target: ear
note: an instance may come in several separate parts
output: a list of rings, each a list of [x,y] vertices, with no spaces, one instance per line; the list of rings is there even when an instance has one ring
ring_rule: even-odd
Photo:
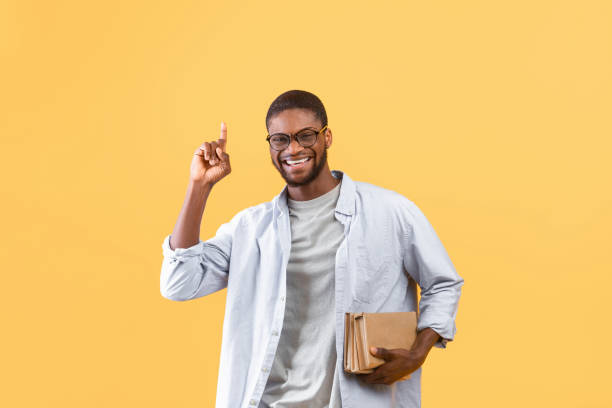
[[[325,145],[328,149],[331,146],[332,142],[332,132],[330,128],[327,128],[324,133],[325,135],[324,142],[325,140]]]

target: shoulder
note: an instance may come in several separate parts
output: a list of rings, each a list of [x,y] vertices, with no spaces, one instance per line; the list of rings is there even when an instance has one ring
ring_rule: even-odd
[[[407,209],[416,208],[416,204],[411,200],[399,192],[366,182],[359,181],[355,181],[356,193],[359,198],[360,199],[368,204],[375,204],[376,206],[383,207],[390,209]]]
[[[268,201],[245,208],[236,213],[230,222],[236,224],[236,226],[249,227],[257,226],[263,224],[271,223],[273,216],[274,201]]]
[[[355,181],[356,190],[356,194],[364,211],[369,212],[382,212],[411,224],[425,216],[420,208],[410,199],[404,195],[396,191],[366,182],[359,181]]]

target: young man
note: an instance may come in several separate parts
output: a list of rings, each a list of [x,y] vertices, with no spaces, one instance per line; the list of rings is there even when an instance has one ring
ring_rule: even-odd
[[[420,407],[421,366],[432,346],[444,348],[456,333],[455,320],[463,279],[459,276],[430,223],[416,205],[400,194],[368,183],[355,181],[340,170],[330,171],[327,161],[327,149],[332,145],[332,131],[327,125],[327,114],[319,98],[308,92],[293,89],[278,96],[270,106],[266,119],[271,160],[287,185],[273,200],[242,210],[218,229],[215,236],[203,242],[199,238],[200,226],[206,202],[213,186],[232,171],[226,150],[227,128],[223,122],[218,141],[203,143],[196,151],[191,164],[191,176],[185,201],[172,234],[165,237],[162,246],[164,256],[161,273],[161,294],[168,299],[181,301],[198,298],[228,287],[216,403],[216,408],[361,407]],[[351,374],[343,371],[344,312],[414,311],[419,310],[417,339],[411,349],[370,350],[387,361],[370,374]],[[421,288],[420,303],[417,298],[416,284]]]

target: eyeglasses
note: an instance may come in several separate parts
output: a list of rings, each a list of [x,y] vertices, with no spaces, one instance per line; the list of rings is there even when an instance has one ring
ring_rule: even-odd
[[[317,131],[310,129],[304,129],[298,132],[293,136],[301,147],[309,147],[315,144],[317,140],[319,134],[327,128],[327,124],[321,130]],[[290,144],[292,135],[288,135],[283,133],[276,133],[272,135],[268,135],[266,139],[269,143],[272,148],[279,151],[286,149]]]

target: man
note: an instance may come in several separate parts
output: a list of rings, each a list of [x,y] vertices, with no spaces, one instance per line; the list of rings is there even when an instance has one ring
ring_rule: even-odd
[[[198,237],[206,201],[214,185],[232,171],[226,150],[227,126],[222,122],[220,139],[203,143],[196,151],[191,164],[191,175],[185,201],[172,234],[165,237],[162,245],[164,257],[161,274],[161,295],[177,302],[198,298],[228,287],[216,403],[216,408],[359,407],[420,407],[421,367],[432,346],[444,348],[456,333],[455,320],[463,279],[459,276],[431,225],[416,205],[400,194],[368,183],[355,181],[340,170],[330,171],[327,161],[327,149],[332,145],[332,131],[327,125],[327,114],[319,98],[308,92],[293,89],[278,96],[271,104],[266,119],[271,160],[287,185],[272,201],[244,209],[218,228],[215,236],[203,242]],[[344,312],[414,311],[419,311],[416,341],[411,349],[371,350],[372,354],[384,359],[385,363],[369,374],[351,374],[343,370]],[[416,284],[421,287],[421,299],[417,301]]]

